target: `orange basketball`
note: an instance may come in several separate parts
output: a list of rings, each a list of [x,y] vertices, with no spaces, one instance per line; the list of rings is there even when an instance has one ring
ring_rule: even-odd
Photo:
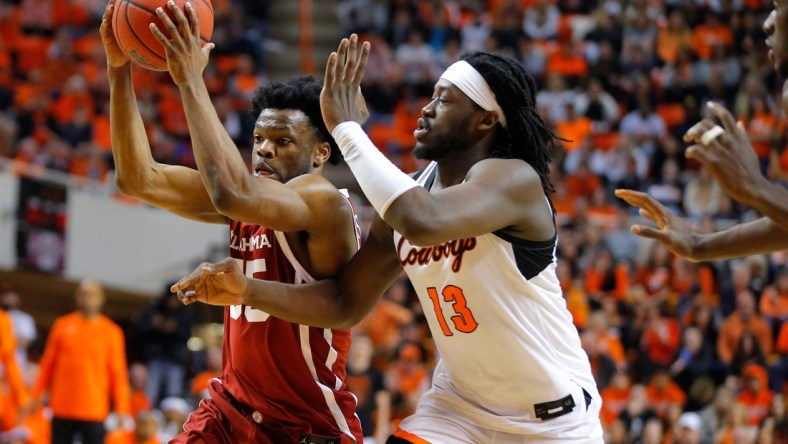
[[[145,68],[157,71],[165,71],[167,67],[164,48],[156,39],[149,27],[152,22],[167,36],[167,32],[155,12],[158,7],[162,7],[168,14],[173,22],[177,24],[174,15],[167,6],[167,0],[116,0],[112,21],[113,30],[120,47],[129,57],[132,61]],[[212,35],[214,14],[210,0],[190,0],[199,18],[201,38],[203,44],[207,43]],[[185,0],[174,0],[188,18],[189,14],[185,8]]]

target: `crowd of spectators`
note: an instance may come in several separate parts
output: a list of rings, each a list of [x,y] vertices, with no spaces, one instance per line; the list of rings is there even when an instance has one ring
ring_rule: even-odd
[[[341,0],[337,9],[343,36],[355,31],[374,44],[362,88],[372,113],[365,129],[378,147],[407,172],[421,165],[411,154],[413,129],[438,75],[464,51],[496,51],[519,59],[540,85],[537,101],[542,118],[565,140],[555,151],[552,177],[559,229],[558,272],[566,300],[589,356],[603,400],[602,419],[607,443],[743,443],[788,440],[786,404],[788,365],[788,256],[783,252],[731,261],[691,263],[631,234],[628,227],[639,217],[611,194],[618,187],[645,191],[705,233],[758,217],[753,211],[729,199],[699,164],[684,158],[683,132],[706,114],[706,101],[720,102],[744,123],[765,174],[784,184],[788,175],[785,119],[780,108],[781,83],[769,65],[762,24],[773,4],[763,0]],[[104,1],[0,0],[0,157],[101,180],[113,169],[109,143],[108,99],[104,57],[96,30]],[[429,384],[435,353],[422,311],[405,277],[396,283],[355,330],[347,381],[359,400],[359,414],[367,435],[384,436],[412,407]],[[132,404],[168,410],[170,424],[200,396],[202,384],[218,371],[217,349],[205,352],[197,369],[185,342],[189,336],[188,317],[164,299],[141,316],[132,334],[142,345],[129,368]],[[223,123],[244,154],[248,154],[253,120],[246,112],[252,92],[266,80],[266,64],[275,62],[264,50],[265,16],[254,1],[214,0],[216,49],[204,76]],[[140,106],[156,160],[194,166],[180,100],[167,74],[137,69],[133,73]],[[137,427],[166,429],[160,415],[138,414]],[[19,342],[33,340],[28,326]]]

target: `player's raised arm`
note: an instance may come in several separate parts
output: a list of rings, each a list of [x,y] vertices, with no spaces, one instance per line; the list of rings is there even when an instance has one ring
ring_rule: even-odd
[[[245,277],[234,259],[228,258],[216,264],[205,263],[173,286],[170,291],[176,292],[184,303],[201,302],[221,306],[243,304],[260,309],[278,318],[299,324],[330,328],[348,328],[359,322],[371,309],[389,286],[394,282],[401,271],[400,262],[393,247],[391,231],[382,220],[376,218],[369,233],[369,237],[359,251],[342,269],[336,278],[326,279],[307,284],[294,285]]]
[[[226,219],[215,210],[197,172],[190,168],[160,164],[153,159],[142,119],[138,109],[131,76],[131,62],[121,50],[112,31],[111,22],[114,0],[110,0],[103,16],[100,32],[107,57],[107,67],[110,86],[110,117],[112,149],[116,167],[116,182],[119,190],[156,206],[192,220],[215,223],[226,223]]]
[[[785,230],[785,234],[776,234],[788,238],[788,190],[772,182],[762,174],[756,154],[748,138],[747,133],[741,124],[737,124],[730,112],[718,103],[709,102],[708,106],[723,125],[718,125],[710,119],[704,119],[689,129],[684,137],[685,141],[694,143],[687,151],[687,157],[700,161],[711,173],[725,192],[735,200],[751,206],[767,217],[773,220],[775,224]]]
[[[454,164],[440,168],[432,193],[421,187],[383,156],[364,133],[359,124],[363,101],[358,88],[366,66],[369,48],[365,43],[359,56],[356,35],[341,41],[339,49],[328,58],[321,102],[324,120],[334,136],[362,190],[380,215],[390,226],[416,245],[429,245],[506,229],[535,241],[549,240],[555,234],[545,190],[551,188],[547,178],[549,155],[546,150],[554,137],[539,118],[534,105],[535,84],[517,73],[514,67],[507,67],[512,77],[509,85],[497,84],[498,94],[494,93],[481,75],[466,61],[458,62],[446,71],[436,85],[432,101],[423,108],[416,133],[416,156],[430,160],[441,160],[453,151],[463,150],[467,155]],[[523,105],[510,101],[504,110],[496,101],[496,96],[529,97]],[[490,155],[505,138],[511,144],[509,156]],[[467,116],[467,120],[459,121],[457,115]],[[508,125],[505,111],[510,113]],[[514,157],[493,159],[488,157]]]
[[[168,6],[175,18],[174,22],[161,8],[157,12],[170,39],[153,24],[151,30],[164,47],[170,74],[180,90],[193,144],[195,156],[203,182],[215,207],[227,217],[262,225],[281,231],[289,232],[314,229],[320,212],[329,207],[346,206],[348,218],[351,210],[336,189],[323,179],[309,175],[293,178],[320,166],[330,158],[329,142],[315,143],[311,160],[298,171],[281,171],[265,161],[269,157],[282,156],[282,152],[300,144],[312,142],[315,135],[302,128],[311,124],[305,115],[294,116],[286,123],[278,115],[261,113],[256,124],[253,154],[255,161],[253,177],[233,141],[224,128],[214,108],[202,76],[213,44],[201,45],[199,23],[192,6],[187,2],[185,10],[170,2]]]

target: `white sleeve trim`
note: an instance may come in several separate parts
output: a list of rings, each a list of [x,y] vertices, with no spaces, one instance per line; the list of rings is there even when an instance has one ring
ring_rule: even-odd
[[[419,186],[415,181],[387,159],[371,141],[358,123],[351,121],[339,123],[332,131],[332,135],[340,149],[346,162],[350,168],[366,197],[382,218],[389,207],[399,196],[411,189]]]

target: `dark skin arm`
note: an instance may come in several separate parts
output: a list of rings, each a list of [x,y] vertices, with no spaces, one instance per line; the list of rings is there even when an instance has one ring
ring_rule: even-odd
[[[631,229],[634,234],[659,241],[672,252],[695,262],[720,259],[727,259],[771,252],[788,248],[788,235],[769,218],[762,218],[746,223],[737,225],[725,230],[708,234],[699,234],[677,216],[647,194],[630,190],[616,190],[616,195],[632,205],[640,208],[640,214],[645,218],[655,223],[656,227],[635,224]]]
[[[433,245],[456,239],[472,237],[504,229],[518,237],[538,241],[551,239],[555,233],[552,217],[539,176],[533,168],[524,161],[511,159],[472,159],[466,159],[470,165],[465,180],[460,183],[432,192],[421,187],[413,188],[399,196],[382,216],[388,225],[406,237],[411,243],[422,246]],[[343,39],[337,51],[329,56],[321,100],[321,108],[326,125],[330,131],[338,124],[348,121],[363,123],[364,100],[359,87],[368,60],[369,44],[364,42],[359,56],[357,36],[353,35],[348,39]],[[458,106],[460,91],[453,87],[441,90],[442,100],[435,100],[425,108],[425,114],[434,113],[437,106]],[[498,117],[487,112],[478,112],[471,123],[482,132],[492,133]]]
[[[181,216],[193,220],[212,223],[226,223],[226,218],[216,211],[201,181],[198,171],[186,167],[161,164],[153,159],[144,126],[137,105],[131,77],[131,62],[117,44],[111,26],[111,18],[115,0],[110,0],[103,16],[100,32],[107,57],[110,88],[110,121],[113,154],[116,166],[116,185],[120,191]]]
[[[706,145],[702,143],[701,138],[704,133],[716,125],[712,119],[704,119],[687,131],[684,140],[695,144],[687,149],[687,157],[700,161],[712,174],[726,193],[734,199],[753,207],[786,232],[778,236],[788,237],[788,190],[768,180],[761,172],[757,156],[742,125],[736,123],[730,112],[717,103],[710,102],[708,106],[721,122],[725,132]]]
[[[228,258],[216,264],[205,263],[172,287],[171,291],[178,293],[184,303],[202,302],[214,305],[226,305],[245,304],[264,311],[278,318],[301,324],[327,328],[348,328],[358,323],[371,309],[388,287],[394,282],[401,272],[401,266],[394,249],[391,229],[377,217],[370,230],[369,236],[359,251],[343,268],[336,279],[328,279],[302,285],[293,285],[247,278],[242,273],[235,260]]]
[[[186,11],[173,4],[167,5],[175,18],[174,23],[162,8],[156,11],[171,39],[167,37],[153,24],[150,29],[165,48],[169,72],[180,91],[194,147],[195,156],[203,182],[213,203],[222,214],[234,220],[241,220],[269,227],[279,231],[288,232],[320,230],[326,224],[314,222],[331,216],[324,211],[333,207],[344,207],[343,215],[349,217],[349,207],[342,197],[328,181],[316,175],[303,175],[284,184],[275,180],[252,176],[234,143],[224,128],[214,108],[201,73],[207,64],[212,44],[202,45],[200,39],[199,21],[193,8],[187,2]],[[325,143],[318,155],[327,158],[330,148]]]

